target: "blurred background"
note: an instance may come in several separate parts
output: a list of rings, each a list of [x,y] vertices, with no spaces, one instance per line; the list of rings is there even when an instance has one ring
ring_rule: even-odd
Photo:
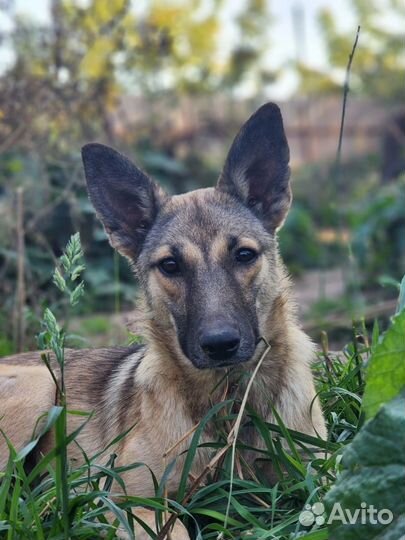
[[[80,231],[86,259],[86,295],[69,325],[83,337],[75,343],[95,345],[127,343],[136,289],[128,264],[113,252],[87,198],[80,158],[80,146],[96,139],[129,154],[172,194],[214,184],[234,134],[256,108],[269,99],[281,105],[291,150],[294,205],[280,234],[281,252],[294,279],[302,326],[319,342],[321,330],[327,330],[331,344],[339,347],[352,332],[352,318],[363,317],[368,327],[376,318],[383,327],[395,307],[398,283],[405,271],[405,7],[403,0],[310,0],[81,0],[0,0],[0,355],[34,347],[43,308],[49,304],[63,317],[66,309],[50,280],[55,263],[72,232]],[[352,65],[340,168],[336,164],[345,70],[359,23],[362,29]]]

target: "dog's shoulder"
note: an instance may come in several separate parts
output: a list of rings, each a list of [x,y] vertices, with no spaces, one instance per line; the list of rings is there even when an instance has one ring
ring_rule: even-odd
[[[127,426],[127,414],[128,410],[136,413],[138,409],[139,389],[136,383],[136,372],[145,354],[145,345],[137,345],[136,346],[95,349],[89,349],[78,351],[70,351],[66,361],[65,383],[69,409],[93,413],[94,419],[88,427],[91,439],[98,448],[109,443],[112,439],[126,430]]]
[[[129,386],[133,380],[137,368],[145,353],[145,346],[140,344],[124,347],[111,347],[92,349],[64,349],[65,381],[68,393],[73,398],[87,396],[90,401],[95,403],[104,399],[106,394],[114,388],[121,393],[122,388],[129,390]],[[5,369],[8,373],[16,369],[18,373],[28,372],[33,369],[48,370],[42,358],[45,354],[57,380],[60,378],[60,368],[53,353],[48,351],[33,351],[0,358],[0,375]]]
[[[68,389],[76,394],[84,392],[93,396],[96,401],[103,397],[111,386],[116,386],[117,379],[122,382],[134,374],[140,362],[144,355],[145,346],[138,344],[126,347],[110,347],[93,349],[67,350],[65,354],[65,370]]]

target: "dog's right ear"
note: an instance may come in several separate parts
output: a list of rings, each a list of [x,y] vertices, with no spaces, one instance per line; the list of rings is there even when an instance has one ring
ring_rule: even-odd
[[[161,205],[166,196],[161,188],[156,185],[152,180],[127,158],[112,148],[96,143],[86,144],[82,149],[82,156],[89,196],[98,216],[102,222],[109,238],[111,245],[122,254],[133,260],[138,256],[148,232],[152,226]]]
[[[273,103],[267,103],[258,109],[243,126],[233,142],[217,185],[218,189],[234,196],[251,209],[269,231],[274,231],[281,226],[289,209],[292,197],[289,179],[290,174],[289,163],[289,148],[284,130],[282,117],[279,107]]]

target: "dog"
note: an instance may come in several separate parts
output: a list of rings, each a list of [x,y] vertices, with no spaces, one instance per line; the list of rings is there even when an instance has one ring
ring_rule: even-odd
[[[273,406],[288,428],[326,438],[325,422],[315,392],[311,366],[315,356],[313,344],[300,328],[294,313],[290,282],[278,252],[277,232],[284,222],[292,200],[290,184],[289,151],[280,110],[275,104],[266,103],[244,125],[232,143],[216,187],[170,196],[131,161],[113,149],[97,143],[83,146],[82,155],[89,196],[113,248],[129,259],[139,280],[145,344],[127,348],[67,351],[65,380],[69,410],[95,411],[92,418],[78,436],[78,442],[89,456],[100,451],[117,436],[136,424],[117,445],[118,464],[145,462],[159,479],[164,471],[163,452],[175,446],[169,457],[179,456],[167,482],[169,492],[176,492],[190,436],[185,437],[215,403],[224,398],[224,379],[241,399],[247,387],[240,373],[250,375],[257,364],[267,342],[270,347],[251,386],[248,402],[266,421],[274,422]],[[39,353],[25,353],[1,360],[0,379],[0,426],[18,450],[29,441],[36,419],[55,403],[55,385],[47,369],[39,359]],[[128,494],[152,497],[154,490],[149,469],[140,467],[123,474]],[[197,475],[207,463],[208,454],[202,451],[197,454],[194,470]],[[184,527],[178,521],[171,536],[178,540],[189,537]],[[81,451],[71,444],[70,460],[81,460]],[[153,512],[144,509],[142,517],[154,527]],[[69,431],[73,430],[82,420],[72,416],[69,420]],[[41,448],[45,451],[52,442],[46,434]],[[0,455],[4,465],[7,452],[3,444]],[[249,439],[250,447],[261,443]]]

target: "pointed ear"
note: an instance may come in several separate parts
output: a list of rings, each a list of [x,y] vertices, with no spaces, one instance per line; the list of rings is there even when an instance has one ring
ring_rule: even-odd
[[[86,144],[82,149],[82,156],[89,196],[98,216],[102,222],[109,238],[111,245],[122,254],[132,259],[136,258],[140,251],[147,234],[152,226],[161,205],[166,196],[161,189],[127,158],[111,148],[97,143]]]
[[[289,180],[290,172],[289,165],[289,150],[280,110],[276,104],[268,103],[260,108],[244,125],[233,142],[217,185],[217,189],[228,193],[236,197],[251,209],[253,213],[262,220],[267,230],[273,231],[281,226],[285,218],[291,203],[292,198]]]

